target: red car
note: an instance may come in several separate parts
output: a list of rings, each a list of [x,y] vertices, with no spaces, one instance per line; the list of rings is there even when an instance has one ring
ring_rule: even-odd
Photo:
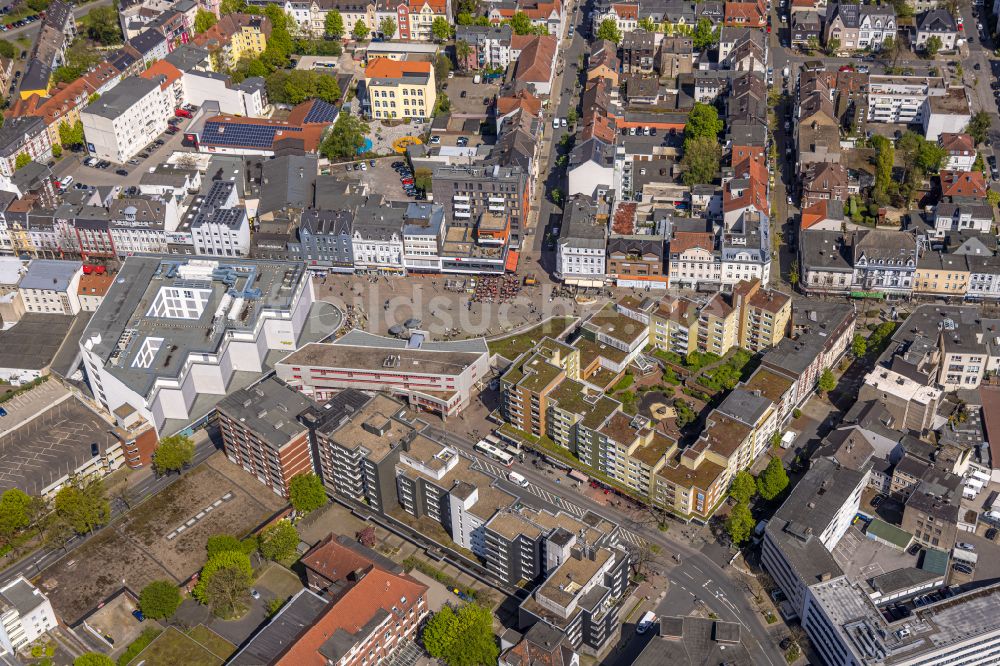
[[[175,116],[182,118],[191,118],[192,116],[191,112],[181,108],[175,109]]]
[[[401,179],[401,183],[404,185],[410,185],[414,184],[414,180],[411,178],[407,178],[405,179]]]

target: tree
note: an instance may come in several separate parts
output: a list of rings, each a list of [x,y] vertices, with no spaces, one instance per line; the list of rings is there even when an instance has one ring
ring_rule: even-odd
[[[577,112],[575,108],[571,107],[567,113],[567,120],[568,124],[573,124],[577,122],[578,116]]]
[[[363,41],[369,36],[369,30],[364,20],[359,19],[355,24],[352,31],[352,37],[357,41]]]
[[[97,652],[83,653],[75,659],[72,666],[115,666],[115,662],[108,656]]]
[[[716,142],[724,125],[715,106],[699,102],[694,104],[686,119],[684,133],[685,145],[689,141],[706,136]],[[685,147],[685,153],[689,150]]]
[[[561,190],[558,188],[553,188],[550,192],[551,199],[556,205],[560,205],[562,201],[563,196]]]
[[[57,516],[64,519],[69,526],[78,534],[92,533],[96,529],[106,524],[110,518],[110,506],[107,500],[103,483],[99,478],[86,482],[75,479],[66,485],[56,494],[54,502],[54,509]]]
[[[341,98],[341,91],[335,78],[323,72],[296,69],[291,71],[282,69],[274,71],[266,77],[266,82],[269,101],[296,105],[310,99],[319,99],[331,103],[335,103]]]
[[[795,287],[799,283],[800,279],[800,270],[798,260],[794,259],[791,263],[789,269],[789,282],[791,286]]]
[[[33,159],[26,153],[21,153],[16,156],[15,161],[15,170],[19,170],[30,163]]]
[[[820,50],[821,46],[820,42],[818,37],[814,35],[810,35],[807,39],[806,49],[810,55],[816,51]]]
[[[87,14],[86,31],[86,36],[95,41],[105,46],[122,43],[123,39],[116,9],[112,6],[100,6],[89,10]]]
[[[836,386],[836,380],[832,372],[829,368],[825,368],[821,374],[817,384],[819,391],[823,394],[827,394],[833,390]]]
[[[839,39],[834,37],[827,40],[826,51],[827,55],[832,56],[836,55],[840,49],[841,43]]]
[[[986,198],[988,202],[991,207],[997,207],[998,204],[1000,204],[1000,193],[993,189],[989,189],[986,194]]]
[[[289,491],[290,501],[293,507],[297,512],[305,514],[325,506],[328,500],[322,480],[316,475],[311,473],[294,476],[289,484]]]
[[[529,35],[534,33],[534,27],[530,19],[523,11],[516,11],[510,20],[510,23],[513,33],[517,35]]]
[[[713,26],[712,22],[707,18],[701,18],[697,23],[692,34],[693,46],[696,51],[703,51],[710,48],[719,42],[720,28]]]
[[[184,435],[174,435],[161,440],[153,454],[152,461],[157,474],[163,475],[173,472],[180,472],[192,462],[195,450],[195,445],[192,439]]]
[[[145,616],[154,619],[166,619],[172,617],[181,602],[181,593],[173,582],[166,580],[158,580],[150,583],[142,589],[139,599],[139,607]]]
[[[855,334],[852,340],[852,346],[851,344],[852,354],[857,358],[863,358],[867,352],[867,341],[861,334]]]
[[[688,186],[699,184],[705,184],[713,182],[718,172],[721,158],[721,149],[717,140],[706,136],[702,136],[690,141],[685,141],[685,148],[681,163],[684,169],[682,177],[684,184]]]
[[[897,19],[910,18],[914,17],[914,11],[912,6],[905,0],[892,0],[891,4],[894,6]]]
[[[266,558],[275,561],[279,561],[288,559],[295,555],[299,540],[299,536],[295,528],[289,520],[282,520],[262,531],[258,540],[260,553]]]
[[[789,480],[780,458],[774,457],[769,462],[765,469],[761,471],[756,480],[758,492],[763,499],[770,501],[779,495],[789,485]]]
[[[192,590],[193,596],[201,603],[212,606],[214,611],[221,616],[233,616],[240,608],[241,602],[245,601],[252,576],[252,568],[249,557],[245,553],[228,550],[216,554],[206,562],[200,573],[198,582]],[[217,577],[221,580],[219,586],[212,586]]]
[[[499,655],[499,651],[492,629],[492,615],[489,609],[474,603],[470,603],[455,611],[449,606],[445,606],[427,621],[422,636],[425,648],[431,656],[442,660],[449,666],[474,666],[495,663]]]
[[[647,32],[652,33],[656,32],[656,25],[653,20],[649,17],[645,17],[640,19],[638,23],[638,27]]]
[[[200,34],[205,32],[216,25],[218,19],[214,13],[210,11],[202,9],[198,9],[195,17],[194,26],[195,34]]]
[[[452,62],[450,57],[443,53],[439,53],[434,61],[434,70],[436,85],[439,91],[441,90],[443,85],[447,80],[448,75],[452,68]],[[444,94],[439,92],[438,94]]]
[[[455,46],[456,60],[460,69],[467,69],[467,64],[469,59],[472,54],[472,46],[466,41],[461,39],[456,41]]]
[[[0,40],[0,56],[5,58],[12,59],[16,57],[18,52],[16,47],[11,43],[5,40]]]
[[[974,114],[964,132],[968,134],[976,141],[977,145],[984,143],[987,139],[989,130],[991,126],[990,115],[985,111],[979,111]]]
[[[7,543],[18,533],[33,523],[39,511],[39,502],[19,489],[13,488],[4,492],[0,498],[0,543]]]
[[[356,540],[362,545],[369,548],[373,548],[377,541],[376,529],[373,526],[369,525],[356,533]]]
[[[248,8],[245,0],[222,0],[219,7],[220,15],[224,15],[234,13],[246,13]]]
[[[344,34],[344,22],[341,13],[337,10],[332,10],[326,14],[324,25],[324,31],[327,37],[335,39],[341,39]]]
[[[729,490],[729,495],[739,504],[747,504],[757,492],[756,484],[752,475],[747,470],[742,470],[734,477]]]
[[[57,160],[61,158],[63,154],[63,147],[59,144],[52,144],[52,152],[53,158]]]
[[[731,509],[725,523],[725,530],[734,544],[738,546],[745,542],[750,536],[754,528],[754,521],[748,505],[744,503],[739,503]]]
[[[379,25],[379,30],[387,40],[395,37],[397,27],[395,19],[390,16],[384,16]]]
[[[432,21],[431,28],[432,35],[437,42],[444,42],[452,37],[453,31],[451,24],[444,17],[438,16]]]
[[[618,28],[617,23],[614,18],[607,18],[600,23],[597,32],[597,38],[607,40],[619,44],[622,38],[621,30]]]
[[[927,39],[924,45],[925,53],[931,58],[935,57],[942,47],[942,41],[939,36],[934,35]]]
[[[58,128],[61,146],[65,147],[83,145],[85,140],[82,121],[78,120],[72,125],[65,121],[61,121]]]
[[[875,203],[880,206],[886,205],[889,200],[889,195],[894,184],[892,173],[894,161],[894,148],[888,138],[876,134],[872,139],[872,145],[876,152],[875,164],[876,170],[872,197]]]

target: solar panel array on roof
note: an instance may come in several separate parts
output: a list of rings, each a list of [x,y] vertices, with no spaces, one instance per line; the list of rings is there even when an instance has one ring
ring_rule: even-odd
[[[277,131],[298,133],[302,131],[301,127],[263,125],[236,123],[231,124],[223,121],[211,121],[206,123],[200,137],[201,143],[228,146],[238,146],[262,148],[272,147]]]
[[[304,118],[304,123],[313,123],[332,122],[336,119],[338,108],[321,100],[314,100],[313,104],[309,111]]]

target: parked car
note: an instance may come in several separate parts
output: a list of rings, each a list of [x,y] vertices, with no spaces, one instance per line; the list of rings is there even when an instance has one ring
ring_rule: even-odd
[[[989,528],[985,534],[985,538],[992,541],[995,540],[998,534],[998,528]]]
[[[956,563],[953,565],[953,569],[958,572],[968,575],[973,575],[973,569],[968,565],[964,563]]]
[[[186,109],[182,108],[175,109],[175,116],[182,118],[191,118],[192,116],[191,112]]]
[[[131,612],[133,616],[139,623],[144,622],[145,617],[141,609],[136,609]]]
[[[129,172],[125,169],[118,169],[114,172],[118,175],[124,177],[129,175]]]
[[[957,548],[970,552],[974,552],[976,547],[972,544],[967,542],[959,542],[955,544]]]
[[[250,593],[253,598],[256,599],[260,599],[260,593],[255,589],[251,589]]]

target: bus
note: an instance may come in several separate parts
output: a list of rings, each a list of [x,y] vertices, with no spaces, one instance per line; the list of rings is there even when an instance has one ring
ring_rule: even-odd
[[[523,450],[519,445],[503,441],[494,434],[487,434],[484,438],[485,442],[499,450],[503,451],[517,459],[523,459]]]
[[[514,457],[500,448],[484,440],[480,440],[474,447],[475,450],[499,462],[506,467],[511,467],[514,460]]]

